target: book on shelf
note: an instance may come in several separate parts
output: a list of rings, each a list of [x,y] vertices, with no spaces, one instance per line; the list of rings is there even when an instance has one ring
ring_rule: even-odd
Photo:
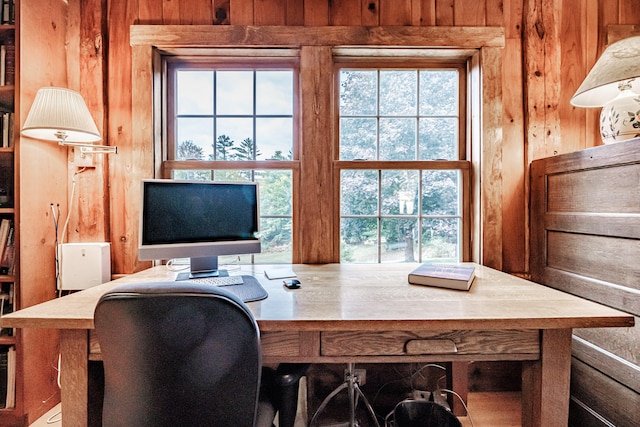
[[[0,260],[2,260],[4,254],[5,248],[7,245],[9,234],[11,227],[11,220],[7,219],[8,218],[3,218],[0,222]]]
[[[2,0],[1,21],[2,24],[15,24],[15,0]]]
[[[0,135],[1,139],[0,143],[0,147],[7,148],[12,146],[12,137],[13,129],[14,113],[0,113]]]
[[[0,274],[7,275],[12,275],[14,272],[15,250],[14,237],[14,227],[10,226],[6,241],[2,250],[2,254],[0,257]]]
[[[0,318],[5,315],[13,312],[14,306],[14,283],[0,283]],[[0,336],[14,336],[15,334],[14,328],[10,327],[0,327]]]
[[[4,50],[4,70],[3,77],[5,85],[15,85],[15,42],[11,37],[5,41],[3,46]]]
[[[414,284],[431,286],[447,288],[459,290],[468,290],[471,286],[475,277],[475,266],[462,264],[428,263],[424,263],[412,271],[408,276],[409,283]]]
[[[13,408],[15,405],[15,381],[16,359],[15,346],[0,346],[0,408]]]

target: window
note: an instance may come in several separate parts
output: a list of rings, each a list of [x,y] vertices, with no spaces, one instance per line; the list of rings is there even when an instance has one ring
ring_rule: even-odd
[[[465,159],[465,136],[464,91],[465,72],[461,63],[448,66],[425,65],[419,68],[386,68],[341,64],[337,69],[338,87],[340,202],[340,262],[377,262],[456,261],[463,259],[463,230],[469,217],[464,215],[464,195],[468,188],[463,179],[466,162],[458,162]]]
[[[493,27],[376,27],[374,31],[365,31],[360,27],[287,27],[287,31],[271,26],[238,27],[231,29],[227,26],[204,26],[193,33],[181,26],[133,25],[131,29],[132,68],[137,74],[132,83],[132,139],[135,168],[127,171],[133,179],[153,176],[170,177],[178,170],[202,170],[213,176],[214,171],[231,170],[255,171],[267,170],[286,171],[291,174],[293,262],[340,262],[340,182],[342,171],[374,171],[382,182],[387,170],[418,171],[418,182],[422,182],[425,171],[456,171],[461,193],[461,237],[458,244],[462,260],[474,260],[499,269],[503,258],[502,233],[502,185],[501,167],[503,114],[501,76],[505,29]],[[215,68],[266,69],[293,69],[293,151],[291,160],[222,161],[218,160],[171,160],[167,155],[175,141],[168,109],[173,103],[167,81],[167,63],[181,61],[197,68],[197,62],[215,64]],[[460,70],[459,94],[458,160],[374,160],[347,160],[340,157],[338,104],[338,73],[330,73],[333,62],[344,69],[417,69],[444,68]],[[137,218],[130,216],[112,232],[122,233],[138,227]],[[136,206],[137,192],[124,188],[117,193]],[[120,258],[126,269],[136,269],[128,262],[136,257],[124,248]],[[154,156],[147,155],[149,141],[153,141]]]
[[[164,173],[166,177],[185,180],[254,181],[260,183],[260,232],[262,239],[262,253],[242,261],[267,263],[292,262],[293,182],[292,163],[295,144],[296,115],[293,97],[297,72],[293,63],[270,60],[267,66],[260,61],[236,63],[232,60],[219,64],[215,62],[182,62],[172,58],[167,61],[167,143]]]

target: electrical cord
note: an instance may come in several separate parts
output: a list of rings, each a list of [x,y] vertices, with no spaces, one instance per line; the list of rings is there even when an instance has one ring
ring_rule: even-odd
[[[64,239],[66,235],[67,229],[71,214],[75,198],[76,180],[76,176],[84,172],[88,169],[84,166],[73,173],[72,180],[72,186],[69,200],[69,204],[66,218],[60,237],[60,242],[58,245],[58,235],[57,231],[58,229],[59,203],[58,206],[58,216],[54,214],[54,218],[56,234],[56,247],[55,251],[57,272],[56,277],[56,284],[58,292],[58,297],[62,297],[62,253],[58,249],[59,245],[64,244]],[[52,211],[53,209],[53,203],[52,206]]]

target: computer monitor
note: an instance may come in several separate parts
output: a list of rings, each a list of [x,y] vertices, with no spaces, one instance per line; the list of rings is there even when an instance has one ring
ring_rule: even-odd
[[[258,236],[259,226],[259,196],[257,183],[247,182],[238,183],[203,181],[186,181],[155,179],[142,180],[141,199],[141,216],[138,254],[140,260],[167,260],[177,258],[190,258],[191,277],[219,276],[218,263],[218,255],[235,255],[257,253],[261,252],[261,242]]]

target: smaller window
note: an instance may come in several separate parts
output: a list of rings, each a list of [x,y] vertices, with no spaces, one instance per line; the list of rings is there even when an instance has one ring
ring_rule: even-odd
[[[465,222],[463,196],[465,189],[462,170],[468,162],[461,162],[464,151],[464,117],[461,102],[462,67],[436,68],[352,68],[347,64],[339,69],[339,166],[340,174],[340,262],[397,262],[458,261],[463,258],[463,231]],[[443,169],[434,167],[433,159],[450,163]]]
[[[246,59],[222,64],[214,60],[191,63],[167,57],[167,149],[164,155],[167,161],[163,168],[165,176],[181,180],[208,180],[228,182],[249,181],[259,182],[261,254],[241,256],[242,263],[291,263],[293,256],[292,240],[293,212],[294,116],[294,95],[296,69],[289,60],[280,63],[275,59],[251,63]]]

